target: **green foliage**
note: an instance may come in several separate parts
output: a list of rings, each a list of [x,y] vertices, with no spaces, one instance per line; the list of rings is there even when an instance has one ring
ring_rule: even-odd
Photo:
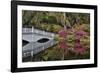
[[[47,23],[52,24],[57,23],[56,18],[53,16],[45,16],[41,18],[41,23]]]
[[[31,26],[33,25],[39,27],[37,26],[42,26],[39,24],[53,24],[62,26],[66,25],[67,26],[73,26],[75,24],[89,24],[90,22],[90,15],[87,13],[70,13],[56,12],[49,12],[35,11],[29,11],[23,10],[22,13],[22,19],[23,27],[26,26],[32,25]],[[88,31],[87,28],[86,31]]]
[[[66,41],[69,43],[73,43],[75,40],[75,36],[73,35],[67,35]]]
[[[84,55],[76,55],[73,51],[69,50],[67,52],[68,54],[67,55],[62,52],[62,49],[58,47],[59,45],[59,44],[56,45],[47,49],[46,50],[41,52],[34,56],[34,60],[37,60],[35,61],[40,60],[38,61],[42,60],[40,61],[45,60],[43,61],[57,60],[61,60],[62,58],[62,54],[64,54],[64,58],[65,60],[74,59],[85,59],[90,57],[89,53],[90,54],[89,48],[90,50],[90,14],[86,13],[75,13],[55,12],[34,11],[29,11],[23,10],[22,13],[22,21],[23,27],[35,26],[34,27],[36,28],[47,31],[47,32],[51,32],[57,34],[54,36],[54,40],[57,41],[58,44],[59,42],[60,41],[63,39],[60,37],[59,38],[58,32],[62,29],[64,29],[64,27],[71,27],[70,29],[72,30],[73,28],[73,31],[67,30],[68,33],[66,37],[64,37],[65,41],[66,44],[67,42],[68,48],[69,49],[74,49],[75,39],[75,31],[80,29],[86,32],[87,33],[89,34],[87,35],[86,35],[80,39],[81,43],[81,45],[83,45],[85,47],[86,51]]]
[[[54,47],[50,47],[53,49],[50,49],[50,48],[43,53],[42,58],[42,59],[46,61],[51,60],[59,60],[63,57],[61,56],[62,52],[61,49],[60,49],[56,46]]]

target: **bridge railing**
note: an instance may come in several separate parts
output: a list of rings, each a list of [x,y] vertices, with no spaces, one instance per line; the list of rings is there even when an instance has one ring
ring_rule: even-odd
[[[23,52],[23,56],[24,58],[28,56],[33,56],[33,55],[38,53],[50,47],[51,47],[57,43],[53,40],[50,40],[50,41],[46,43],[41,46],[37,46],[39,47],[33,48],[31,46],[30,50],[26,49],[28,50],[24,52],[24,49]],[[33,45],[33,47],[34,47],[34,46]]]
[[[48,32],[41,30],[33,28],[22,28],[22,33],[25,34],[33,33],[43,35],[51,37],[54,37],[55,34],[50,32]]]

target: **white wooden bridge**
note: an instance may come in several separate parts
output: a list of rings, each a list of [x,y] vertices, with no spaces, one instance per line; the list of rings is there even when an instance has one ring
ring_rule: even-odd
[[[35,30],[32,26],[32,28],[23,28],[22,31],[22,39],[29,42],[29,43],[24,46],[23,45],[22,54],[23,59],[24,58],[30,56],[32,56],[33,58],[34,54],[36,54],[52,46],[56,44],[56,40],[55,42],[54,39],[55,34],[53,33],[47,32],[42,30],[36,29]],[[40,39],[45,38],[49,40],[45,42],[41,42],[43,43],[39,42],[38,41],[38,40],[42,40]]]

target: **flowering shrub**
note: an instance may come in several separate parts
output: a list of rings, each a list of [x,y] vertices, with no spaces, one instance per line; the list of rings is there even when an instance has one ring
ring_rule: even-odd
[[[73,29],[73,28],[67,30],[63,29],[61,29],[58,33],[56,41],[58,41],[58,45],[57,43],[58,47],[59,48],[64,51],[62,53],[62,54],[67,57],[68,57],[68,55],[70,55],[69,51],[73,53],[77,56],[84,55],[86,54],[88,48],[89,49],[90,48],[90,44],[88,43],[90,43],[89,32],[87,32],[82,29],[81,30],[79,26],[78,29],[76,28]],[[66,54],[67,53],[67,56]]]

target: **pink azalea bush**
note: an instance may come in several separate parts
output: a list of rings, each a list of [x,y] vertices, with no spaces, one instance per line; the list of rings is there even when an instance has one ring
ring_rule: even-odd
[[[86,52],[86,47],[85,46],[81,45],[81,38],[83,38],[84,36],[89,36],[89,33],[85,32],[84,30],[81,30],[81,29],[70,29],[70,30],[61,29],[58,33],[59,38],[62,38],[59,40],[59,44],[58,44],[59,48],[60,48],[65,51],[63,53],[65,53],[66,50],[68,54],[68,50],[70,50],[70,47],[68,46],[73,45],[71,48],[71,52],[75,53],[76,55],[83,55]],[[72,37],[74,40],[71,39],[67,39],[67,36],[71,35],[74,36],[74,38]],[[67,42],[68,40],[72,42]],[[69,45],[69,44],[71,44]],[[70,37],[71,38],[71,37]],[[67,39],[67,40],[66,40]],[[74,44],[73,44],[74,43]]]

